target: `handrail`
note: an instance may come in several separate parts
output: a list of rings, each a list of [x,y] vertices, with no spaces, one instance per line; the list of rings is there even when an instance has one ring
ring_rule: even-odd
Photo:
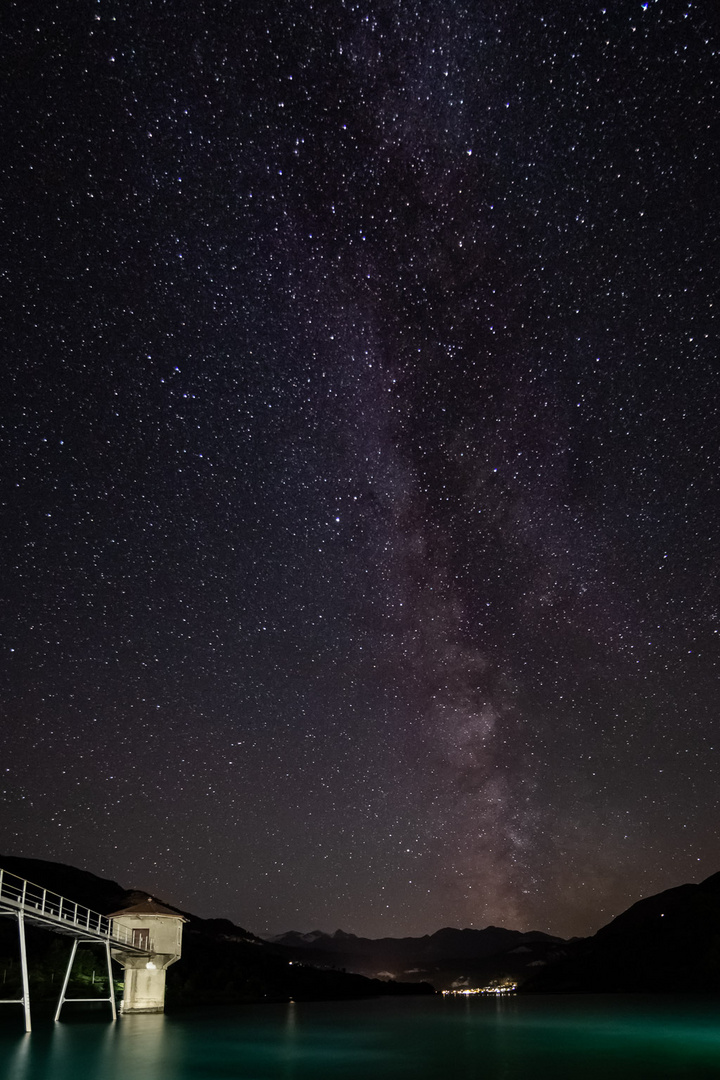
[[[94,934],[114,944],[133,945],[131,931],[106,916],[68,900],[60,895],[8,872],[0,868],[0,905],[10,905],[11,910],[16,910],[49,925],[63,925]]]

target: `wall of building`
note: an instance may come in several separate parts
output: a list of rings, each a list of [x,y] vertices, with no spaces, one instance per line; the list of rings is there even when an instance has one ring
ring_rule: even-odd
[[[112,950],[114,958],[124,966],[125,986],[121,1008],[123,1012],[163,1012],[164,1008],[166,969],[181,957],[183,920],[170,916],[137,914],[117,916],[114,920],[116,926],[125,928],[132,935],[133,930],[148,930],[148,952],[140,955],[116,948]]]

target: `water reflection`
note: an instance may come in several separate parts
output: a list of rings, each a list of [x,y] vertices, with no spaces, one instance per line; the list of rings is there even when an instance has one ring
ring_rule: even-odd
[[[222,1008],[168,1016],[154,1014],[125,1016],[115,1025],[103,1016],[71,1013],[59,1024],[37,1016],[32,1034],[21,1033],[19,1020],[0,1013],[0,1071],[1,1080],[216,1080],[401,1080],[444,1080],[450,1073],[496,1080],[575,1080],[580,1073],[584,1080],[636,1080],[640,1077],[667,1080],[720,1076],[720,1025],[715,1001],[609,998],[372,1001]]]
[[[138,1080],[162,1080],[174,1078],[182,1068],[183,1049],[177,1045],[183,1041],[179,1029],[169,1024],[163,1014],[139,1014],[124,1017],[115,1029],[115,1036],[107,1039],[103,1046],[104,1056],[96,1076],[114,1080],[122,1080],[126,1077],[132,1077]]]
[[[75,1080],[80,1076],[110,1080],[176,1080],[184,1075],[184,1055],[182,1026],[168,1025],[166,1016],[154,1014],[128,1017],[117,1023],[84,1018],[52,1023],[36,1021],[34,1032],[19,1037],[13,1047],[6,1038],[0,1048],[0,1059],[7,1063],[1,1074],[5,1080]]]
[[[6,1076],[8,1080],[24,1080],[27,1075],[28,1062],[32,1044],[32,1038],[31,1033],[24,1033],[18,1040],[17,1044],[10,1054],[8,1060]]]
[[[297,1008],[294,1002],[290,1002],[287,1007],[286,1018],[284,1028],[284,1039],[283,1054],[285,1061],[285,1065],[283,1073],[284,1080],[296,1080],[296,1059],[298,1051],[297,1045],[298,1025]]]

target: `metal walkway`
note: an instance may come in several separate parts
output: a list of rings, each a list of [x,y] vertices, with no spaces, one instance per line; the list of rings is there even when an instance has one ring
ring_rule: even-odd
[[[149,950],[133,943],[132,933],[109,918],[17,876],[0,869],[0,915],[9,915],[17,919],[18,924],[23,996],[17,999],[0,999],[0,1004],[21,1004],[24,1009],[26,1031],[31,1030],[29,985],[25,936],[25,922],[30,923],[74,938],[72,951],[55,1017],[57,1021],[64,1001],[108,1001],[111,1005],[113,1019],[117,1018],[116,1011],[110,949],[114,947],[139,955],[147,955]],[[109,998],[78,999],[65,996],[77,947],[80,943],[103,944],[107,962],[109,989]]]

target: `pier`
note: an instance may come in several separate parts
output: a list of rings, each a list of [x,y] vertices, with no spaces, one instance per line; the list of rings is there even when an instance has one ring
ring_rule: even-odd
[[[131,989],[123,1001],[124,1011],[164,1011],[165,969],[180,956],[183,917],[149,898],[147,902],[106,916],[15,875],[0,869],[0,915],[16,918],[18,929],[22,993],[20,998],[0,999],[0,1004],[18,1004],[23,1006],[26,1030],[31,1031],[30,995],[25,927],[28,923],[73,938],[73,944],[55,1016],[58,1021],[65,1001],[104,1001],[109,1002],[113,1021],[117,1015],[111,960],[116,959],[130,974]],[[66,994],[77,949],[80,944],[102,945],[106,960],[109,988],[108,998],[67,998]],[[142,991],[138,982],[138,972],[144,969],[147,973]]]

